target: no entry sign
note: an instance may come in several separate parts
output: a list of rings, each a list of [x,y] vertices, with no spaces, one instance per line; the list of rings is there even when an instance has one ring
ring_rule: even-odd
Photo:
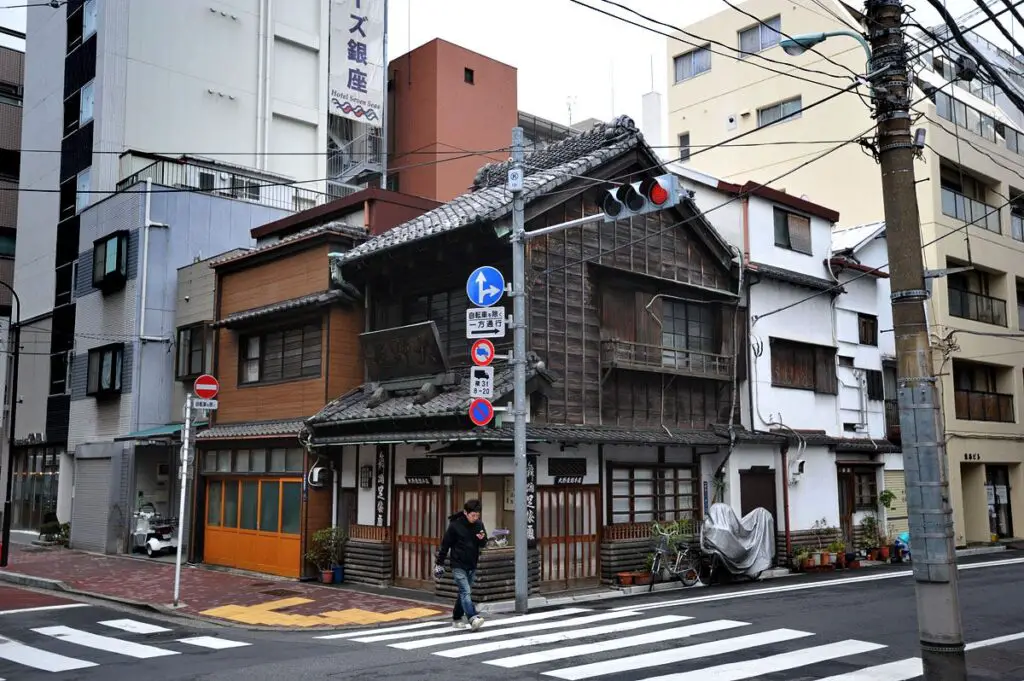
[[[205,374],[198,377],[194,382],[193,391],[196,397],[203,399],[213,399],[218,395],[220,386],[218,380],[212,375]]]

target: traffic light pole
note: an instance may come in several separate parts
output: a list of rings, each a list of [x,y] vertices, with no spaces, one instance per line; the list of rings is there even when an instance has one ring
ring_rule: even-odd
[[[887,231],[893,320],[898,364],[898,395],[913,571],[916,583],[917,615],[925,681],[967,681],[965,651],[958,596],[958,581],[943,422],[924,305],[927,298],[913,162],[915,153],[909,108],[909,77],[901,0],[869,0],[865,3],[872,50],[872,73],[884,68],[873,84],[873,95],[876,107],[878,155],[881,167],[884,214]]]

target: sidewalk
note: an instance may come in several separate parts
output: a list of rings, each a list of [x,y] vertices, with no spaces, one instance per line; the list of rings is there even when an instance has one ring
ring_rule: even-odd
[[[252,576],[188,566],[182,566],[179,608],[172,608],[174,565],[122,556],[107,556],[52,547],[11,545],[9,567],[0,571],[0,581],[91,596],[171,614],[182,615],[252,627],[317,629],[413,620],[444,615],[444,608],[435,604],[377,595],[344,587],[331,587],[270,577]]]

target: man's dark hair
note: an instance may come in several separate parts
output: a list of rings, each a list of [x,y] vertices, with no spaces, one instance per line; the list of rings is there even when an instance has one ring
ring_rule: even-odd
[[[477,499],[470,499],[465,502],[464,507],[464,511],[467,513],[480,513],[482,508],[481,502]]]

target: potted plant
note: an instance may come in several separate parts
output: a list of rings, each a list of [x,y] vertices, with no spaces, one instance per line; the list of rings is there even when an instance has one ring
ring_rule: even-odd
[[[310,540],[305,556],[306,560],[316,566],[320,574],[321,583],[328,584],[333,583],[334,577],[333,567],[336,562],[336,555],[334,532],[333,528],[324,528],[314,533]]]
[[[344,581],[344,566],[345,550],[348,539],[348,534],[343,528],[339,527],[330,528],[330,537],[329,544],[332,556],[332,561],[333,583],[341,583]]]
[[[884,508],[888,510],[892,510],[892,503],[895,498],[895,494],[890,490],[886,489],[879,493],[878,501]]]
[[[813,561],[808,550],[804,548],[798,548],[793,554],[792,559],[792,563],[795,569],[799,571],[807,570],[813,566]]]
[[[846,564],[845,544],[843,541],[836,539],[831,542],[828,547],[832,564],[834,564],[841,569],[845,568]]]
[[[877,518],[873,515],[867,515],[862,520],[860,524],[862,535],[862,547],[866,550],[868,560],[875,560],[877,556],[877,551],[879,532]]]

